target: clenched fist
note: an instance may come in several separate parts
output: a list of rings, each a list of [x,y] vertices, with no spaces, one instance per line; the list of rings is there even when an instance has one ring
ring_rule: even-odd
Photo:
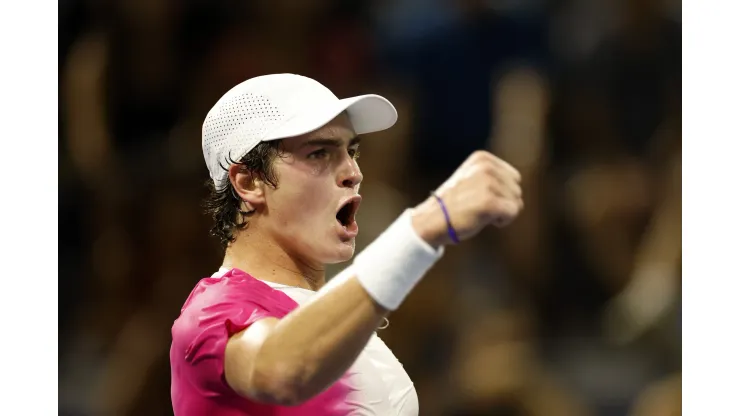
[[[487,151],[476,151],[456,170],[454,174],[435,191],[436,195],[442,199],[449,215],[450,221],[460,242],[476,235],[485,227],[490,224],[500,227],[506,226],[514,220],[523,208],[522,191],[520,186],[521,176],[517,170],[507,163]],[[436,198],[431,197],[414,209],[412,217],[413,226],[421,238],[433,246],[445,245],[451,242],[444,213]]]

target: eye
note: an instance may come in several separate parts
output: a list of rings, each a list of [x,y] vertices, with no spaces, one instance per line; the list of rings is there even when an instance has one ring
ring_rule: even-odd
[[[310,159],[322,159],[328,156],[330,154],[329,153],[326,149],[322,148],[312,152],[308,155],[309,160]]]
[[[350,156],[351,157],[356,160],[359,158],[360,154],[359,148],[355,147],[356,148],[350,148],[348,149],[348,153]]]

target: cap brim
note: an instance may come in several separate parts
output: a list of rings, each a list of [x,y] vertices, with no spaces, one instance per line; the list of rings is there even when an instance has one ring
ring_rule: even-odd
[[[314,131],[324,126],[343,112],[347,111],[353,128],[358,135],[371,133],[384,130],[393,126],[397,120],[397,112],[395,108],[388,100],[381,96],[373,94],[368,94],[339,100],[335,104],[298,115],[267,134],[263,141],[275,140],[303,135]]]

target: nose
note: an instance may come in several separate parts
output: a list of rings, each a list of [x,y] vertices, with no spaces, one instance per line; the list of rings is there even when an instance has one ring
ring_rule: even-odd
[[[343,163],[338,176],[338,186],[345,188],[355,188],[361,183],[363,176],[358,165],[356,161],[349,156]]]

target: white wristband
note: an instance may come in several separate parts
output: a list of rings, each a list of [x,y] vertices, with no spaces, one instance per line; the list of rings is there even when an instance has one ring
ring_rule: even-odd
[[[412,227],[411,210],[408,209],[372,243],[364,250],[357,255],[350,269],[365,289],[380,305],[389,310],[396,310],[405,298],[426,273],[444,253],[444,248],[434,249],[420,237]]]

